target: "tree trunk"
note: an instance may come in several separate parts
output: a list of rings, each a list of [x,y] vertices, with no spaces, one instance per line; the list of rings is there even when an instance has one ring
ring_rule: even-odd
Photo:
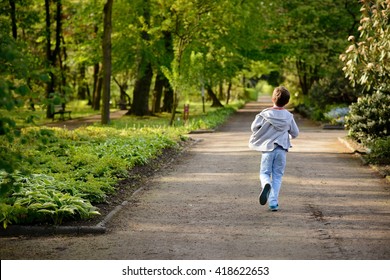
[[[302,93],[304,96],[308,96],[310,92],[310,90],[315,81],[319,80],[317,67],[312,67],[307,65],[304,61],[298,60],[297,59],[296,65],[299,81],[301,87]]]
[[[230,80],[229,82],[227,92],[226,104],[229,104],[231,93],[232,82]]]
[[[164,88],[163,92],[164,94],[163,105],[161,111],[164,112],[170,112],[172,111],[173,103],[173,90],[170,84],[168,79],[163,75],[164,84]],[[163,31],[164,39],[164,44],[166,53],[166,57],[171,61],[174,57],[174,55],[172,33],[167,31]]]
[[[87,96],[87,84],[85,78],[86,74],[85,76],[86,68],[84,63],[80,66],[79,71],[78,86],[77,95],[80,100],[85,100]]]
[[[59,91],[63,99],[63,107],[65,111],[66,104],[65,101],[66,93],[65,89],[67,85],[67,77],[66,73],[69,69],[69,68],[66,62],[67,58],[66,44],[63,36],[60,33],[60,37],[59,40],[63,43],[59,46],[61,50],[58,55],[58,59],[61,77],[61,82],[59,86]],[[57,21],[62,19],[60,17]],[[58,15],[61,16],[61,14]]]
[[[175,120],[176,110],[178,106],[179,99],[179,95],[176,88],[176,90],[173,90],[173,100],[171,112],[171,116],[169,125],[172,126],[173,126]]]
[[[100,76],[98,78],[96,91],[95,96],[93,103],[93,109],[97,111],[101,110],[100,109],[100,105],[102,93],[103,83],[103,78],[104,77]]]
[[[207,92],[209,96],[212,100],[212,104],[211,107],[224,107],[217,97],[213,91],[211,86],[210,85],[206,85],[207,91]]]
[[[126,91],[128,87],[126,82],[123,84],[119,83],[119,81],[115,79],[115,76],[113,79],[114,81],[118,86],[120,90],[120,97],[119,104],[116,105],[119,105],[120,110],[125,110],[127,109],[127,105],[129,105],[131,104],[131,100],[130,96],[126,93]]]
[[[51,27],[50,6],[50,0],[45,0],[45,15],[46,45],[46,58],[49,65],[51,65],[52,64],[51,59],[51,32],[50,25]],[[50,72],[49,71],[49,76],[50,78],[47,83],[46,86],[46,98],[49,99],[51,98],[51,93],[55,92],[54,91],[54,75]],[[49,103],[47,107],[46,114],[46,118],[50,118],[53,116],[52,111],[53,113],[53,108],[51,104]]]
[[[103,73],[103,104],[101,124],[109,124],[110,120],[110,94],[111,72],[111,43],[112,21],[112,12],[113,0],[108,0],[104,6],[104,19],[103,44],[103,67],[102,65]]]
[[[99,75],[99,67],[100,69],[99,63],[95,63],[94,65],[93,80],[93,91],[89,106],[90,104],[94,110],[95,109],[96,101],[98,93]],[[100,99],[99,97],[99,101],[100,103]]]
[[[177,71],[177,76],[179,80],[180,80],[181,74],[181,63],[183,54],[187,43],[185,38],[179,38],[179,40],[175,57],[177,65],[177,69],[172,69],[172,71]],[[171,113],[171,117],[169,125],[173,126],[175,119],[176,109],[178,105],[179,101],[179,92],[180,94],[177,84],[174,89],[173,90],[173,100]],[[177,83],[180,81],[175,82]]]
[[[223,83],[222,80],[219,84],[218,91],[218,99],[222,100],[223,98]]]
[[[299,83],[302,91],[303,96],[307,96],[309,92],[309,88],[308,81],[305,64],[304,62],[298,60],[296,63],[297,71],[299,79]]]
[[[54,51],[56,56],[54,59],[57,60],[58,65],[60,72],[60,80],[58,84],[58,91],[61,97],[61,104],[64,111],[66,107],[66,94],[65,90],[67,83],[66,71],[69,69],[66,63],[67,57],[66,46],[62,32],[62,0],[57,0],[56,9],[56,46]]]
[[[172,112],[173,104],[173,91],[171,86],[167,78],[164,75],[164,96],[163,103],[162,112]]]
[[[140,67],[139,74],[140,76],[135,83],[134,89],[133,102],[131,112],[137,116],[143,116],[149,113],[148,106],[149,97],[149,93],[153,76],[153,70],[151,65],[152,64],[148,62],[145,67],[144,71],[142,71],[142,64]]]
[[[55,66],[57,58],[60,62],[61,41],[62,37],[62,2],[61,0],[57,0],[56,7],[56,25],[55,44],[55,48],[52,55],[53,57],[52,61],[54,61],[54,65],[52,66]]]
[[[45,20],[46,28],[45,26],[46,32],[46,55],[48,63],[50,68],[55,68],[57,59],[60,53],[61,42],[62,24],[61,20],[62,8],[62,0],[57,0],[56,11],[56,25],[55,48],[52,52],[51,47],[51,27],[50,4],[50,0],[45,0]],[[48,100],[52,98],[52,95],[55,91],[56,80],[56,76],[54,74],[50,69],[49,74],[50,79],[47,83],[46,92],[46,97]],[[53,117],[53,105],[49,101],[49,106],[47,107],[46,114],[47,119]]]
[[[96,97],[98,93],[98,89],[99,71],[100,66],[98,62],[97,61],[94,65],[93,76],[93,81],[92,96],[89,101],[88,105],[89,105],[94,109],[96,110],[95,107],[96,102],[95,104]],[[97,36],[98,31],[98,27],[96,24],[94,27],[94,35]]]
[[[141,50],[141,58],[138,70],[138,74],[137,79],[135,83],[133,94],[133,102],[131,110],[127,113],[132,113],[138,116],[143,116],[149,113],[148,105],[149,99],[149,94],[152,80],[153,76],[153,72],[152,65],[148,57],[147,53],[143,50]],[[144,5],[143,14],[144,20],[146,25],[149,26],[150,22],[150,4],[149,0],[144,0]],[[141,36],[144,41],[147,42],[150,40],[149,35],[146,31],[142,31]]]
[[[92,99],[89,85],[88,84],[87,82],[86,84],[86,91],[88,102],[87,106],[88,105],[89,105],[93,104],[91,102]]]
[[[152,112],[155,113],[159,113],[161,110],[161,100],[163,92],[165,81],[166,78],[165,77],[159,70],[156,76],[155,84],[153,92],[153,103]]]
[[[15,40],[17,39],[17,32],[16,15],[16,9],[15,0],[9,0],[10,8],[11,23],[12,31],[12,35]]]

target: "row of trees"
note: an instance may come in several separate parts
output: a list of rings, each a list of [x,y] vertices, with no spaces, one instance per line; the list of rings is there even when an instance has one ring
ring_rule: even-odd
[[[321,1],[301,0],[152,0],[88,0],[84,1],[62,0],[9,0],[0,2],[0,88],[1,108],[11,109],[17,106],[43,104],[47,109],[47,118],[52,114],[52,103],[66,103],[70,98],[88,99],[91,106],[98,111],[103,103],[103,123],[109,122],[110,88],[118,87],[120,103],[131,103],[130,113],[141,116],[153,112],[165,111],[172,112],[172,123],[179,99],[189,95],[199,95],[202,87],[213,101],[213,106],[222,106],[221,99],[229,101],[230,92],[236,83],[246,78],[267,79],[273,86],[286,81],[300,95],[309,97],[314,84],[321,82],[324,88],[331,85],[334,79],[339,79],[342,67],[339,56],[347,46],[349,35],[357,36],[361,5],[355,0],[325,0]],[[13,123],[4,116],[0,116],[0,127],[3,132]],[[341,93],[335,98],[351,99],[350,95]]]

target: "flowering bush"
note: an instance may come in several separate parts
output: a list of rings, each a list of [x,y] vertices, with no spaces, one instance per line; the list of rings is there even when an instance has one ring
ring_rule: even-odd
[[[328,112],[324,114],[325,118],[331,122],[333,124],[344,125],[345,121],[345,117],[346,117],[350,110],[348,107],[338,107],[340,108],[335,108]]]
[[[390,1],[378,0],[361,0],[362,6],[361,11],[362,13],[359,28],[360,36],[357,38],[351,36],[347,39],[352,43],[340,57],[344,64],[343,70],[345,74],[349,79],[354,87],[358,83],[363,86],[366,92],[375,91],[390,92],[390,74],[389,76],[390,66],[389,62],[390,54],[390,46],[389,42],[390,38],[389,18],[390,12]]]
[[[390,124],[390,95],[381,92],[377,92],[371,95],[359,98],[357,103],[352,104],[350,107],[350,112],[346,119],[346,125],[349,130],[350,136],[355,139],[364,144],[370,144],[376,139],[389,136]]]

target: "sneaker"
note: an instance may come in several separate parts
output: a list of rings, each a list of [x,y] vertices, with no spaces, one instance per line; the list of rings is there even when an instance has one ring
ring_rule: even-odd
[[[269,206],[269,209],[272,211],[278,211],[279,209],[278,205],[274,205],[276,206]]]
[[[267,203],[267,199],[268,199],[271,187],[271,185],[267,183],[264,187],[259,197],[259,201],[261,205],[265,205]]]

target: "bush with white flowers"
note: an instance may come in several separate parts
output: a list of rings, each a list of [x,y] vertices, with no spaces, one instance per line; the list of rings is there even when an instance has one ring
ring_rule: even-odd
[[[364,144],[370,144],[376,139],[389,137],[390,127],[390,95],[382,92],[377,92],[375,93],[358,99],[358,102],[351,105],[349,114],[346,118],[346,125],[349,130],[350,136],[355,139]]]

